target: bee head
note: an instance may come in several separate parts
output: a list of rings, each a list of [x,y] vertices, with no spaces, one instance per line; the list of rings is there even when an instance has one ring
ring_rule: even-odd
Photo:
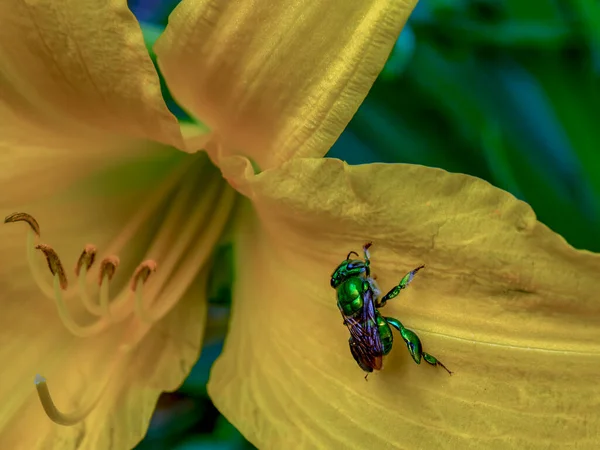
[[[345,260],[340,264],[332,274],[330,283],[332,288],[336,289],[340,285],[345,281],[349,279],[354,277],[359,276],[367,271],[367,265],[365,261],[359,260]]]

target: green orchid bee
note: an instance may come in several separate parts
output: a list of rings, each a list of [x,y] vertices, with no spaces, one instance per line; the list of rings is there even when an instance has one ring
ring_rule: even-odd
[[[366,372],[365,379],[375,370],[381,370],[384,355],[388,354],[392,348],[393,340],[392,327],[399,331],[415,363],[420,364],[421,359],[433,366],[442,366],[449,374],[453,374],[445,365],[432,355],[423,351],[421,341],[415,332],[404,327],[401,322],[394,318],[381,316],[379,309],[386,305],[387,301],[399,295],[400,291],[406,288],[419,270],[424,269],[422,265],[407,273],[398,284],[380,299],[380,291],[375,280],[370,271],[370,255],[368,250],[373,243],[369,242],[363,246],[364,260],[358,259],[349,259],[353,255],[360,256],[352,250],[343,262],[338,265],[331,277],[331,287],[337,290],[337,304],[343,318],[343,323],[347,326],[350,333],[349,344],[351,354],[361,369]]]

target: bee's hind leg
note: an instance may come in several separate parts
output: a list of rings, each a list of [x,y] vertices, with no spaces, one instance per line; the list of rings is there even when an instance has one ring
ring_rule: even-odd
[[[404,327],[400,321],[394,318],[388,317],[384,317],[388,324],[397,329],[400,333],[402,338],[405,342],[410,353],[415,363],[420,364],[421,360],[422,359],[429,364],[433,366],[440,366],[446,370],[451,375],[453,372],[448,369],[442,362],[432,355],[423,351],[421,341],[415,332],[409,329]]]
[[[432,355],[429,354],[425,352],[422,353],[423,359],[424,361],[433,366],[440,366],[443,368],[451,375],[453,372],[448,369],[445,365]]]

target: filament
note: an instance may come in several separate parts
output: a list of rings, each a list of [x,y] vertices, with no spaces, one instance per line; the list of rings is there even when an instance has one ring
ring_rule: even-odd
[[[99,301],[89,291],[91,266],[78,262],[76,267],[78,288],[67,291],[65,278],[62,287],[59,273],[54,272],[52,285],[48,282],[47,275],[42,272],[35,255],[35,249],[40,237],[31,229],[27,231],[27,259],[34,280],[43,294],[55,302],[59,318],[67,330],[75,336],[84,338],[100,334],[113,324],[134,315],[137,320],[132,321],[127,333],[137,337],[120,341],[109,374],[92,400],[70,412],[63,412],[56,405],[50,392],[46,378],[36,374],[35,381],[36,390],[44,411],[53,422],[67,426],[74,425],[85,419],[98,405],[105,393],[117,366],[123,359],[123,351],[128,351],[137,345],[147,329],[168,314],[189,288],[193,281],[199,277],[203,290],[207,284],[208,272],[206,262],[222,234],[235,203],[236,192],[221,180],[220,176],[206,157],[180,164],[159,182],[158,187],[140,204],[127,223],[113,239],[104,254],[117,254],[136,234],[159,208],[163,208],[171,192],[178,192],[169,203],[167,212],[147,254],[161,263],[160,270],[152,275],[151,283],[145,283],[148,274],[132,276],[132,285],[127,285],[110,301],[111,282],[108,273],[100,272]],[[91,322],[82,324],[77,311],[71,311],[66,305],[76,290],[85,311],[94,316]],[[196,172],[198,162],[204,166],[200,173]],[[188,176],[187,172],[193,169],[194,173]]]
[[[79,294],[82,302],[85,307],[89,313],[98,316],[103,316],[104,314],[102,309],[100,305],[93,303],[88,294],[87,289],[86,283],[87,267],[82,266],[78,278],[78,284]]]
[[[236,192],[227,185],[225,191],[219,200],[217,209],[214,213],[208,226],[195,241],[193,247],[187,251],[186,258],[181,262],[182,267],[188,268],[191,270],[180,270],[174,277],[170,277],[168,286],[161,292],[168,300],[159,304],[153,313],[152,322],[157,322],[165,316],[181,298],[196,277],[198,272],[193,269],[204,267],[207,260],[211,254],[225,227],[236,200]],[[167,295],[164,291],[170,288],[172,289]],[[161,269],[160,275],[164,275]]]
[[[183,255],[192,251],[191,246],[200,224],[205,221],[208,214],[216,199],[222,197],[213,191],[220,190],[224,183],[219,183],[211,185],[211,193],[206,195],[203,199],[202,204],[197,206],[181,232],[178,236],[174,246],[170,250],[157,275],[155,282],[158,286],[153,291],[152,295],[148,296],[150,305],[157,296],[160,286],[164,286],[171,276],[177,264],[181,262]],[[153,323],[157,320],[157,316],[153,315],[144,314],[143,317],[138,316],[143,323],[149,324]],[[213,226],[214,219],[222,208],[223,202],[218,202],[217,211],[213,212],[208,227]],[[195,241],[200,242],[204,245],[210,245],[209,249],[211,252],[213,247],[202,238]],[[142,307],[138,305],[138,310]]]
[[[144,284],[142,280],[138,280],[136,289],[135,294],[135,314],[143,323],[150,324],[154,323],[154,319],[145,309],[143,303],[143,284]]]
[[[54,294],[59,316],[65,327],[74,335],[78,337],[87,337],[96,335],[105,330],[109,324],[108,320],[98,319],[92,323],[84,326],[77,324],[69,312],[62,296],[62,292],[58,275],[54,275]]]
[[[185,208],[191,203],[190,201],[196,187],[197,178],[193,177],[187,177],[173,201],[151,246],[148,250],[145,257],[146,259],[160,255],[164,252],[170,251],[170,240],[175,231],[185,217],[188,210]],[[212,186],[220,183],[213,183],[215,177],[209,174],[205,183]],[[205,196],[210,197],[209,193]]]
[[[203,197],[200,205],[196,205],[191,215],[181,231],[178,235],[175,243],[170,249],[165,260],[162,262],[160,271],[157,275],[157,279],[164,281],[168,279],[176,265],[181,262],[182,256],[190,251],[190,246],[200,226],[204,222],[208,222],[208,227],[210,227],[215,218],[226,204],[220,201],[223,197],[220,193],[225,183],[213,183],[210,187],[210,191],[206,193]],[[211,211],[215,205],[215,201],[217,201],[216,211]],[[205,220],[210,213],[210,221]]]
[[[182,173],[189,168],[185,164],[181,164],[167,176],[159,186],[157,190],[150,195],[147,201],[142,204],[133,217],[109,246],[106,253],[117,253],[135,234],[143,224],[162,203],[181,178]],[[47,283],[36,262],[35,247],[36,233],[29,227],[28,232],[26,245],[27,259],[29,267],[35,282],[43,294],[48,298],[54,300],[54,290],[52,286]],[[66,299],[73,298],[74,291],[68,291],[64,294]],[[90,312],[96,315],[98,310],[92,306]],[[85,281],[88,271],[81,278]],[[88,305],[93,305],[89,301]]]
[[[122,229],[118,235],[107,247],[106,254],[116,254],[120,253],[123,247],[132,239],[143,224],[158,208],[181,180],[183,175],[189,168],[189,164],[179,164],[175,169],[171,171],[167,177],[162,181],[157,189],[148,196],[148,199],[138,207],[136,213],[130,220],[126,226]]]
[[[198,273],[195,271],[188,271],[188,276],[183,279],[184,286],[175,285],[170,283],[165,290],[160,293],[164,296],[170,296],[173,300],[169,305],[157,313],[153,313],[151,317],[147,317],[145,321],[136,315],[139,321],[137,326],[132,329],[132,336],[126,344],[123,344],[118,348],[123,351],[128,351],[138,345],[151,327],[156,326],[156,322],[160,321],[181,298],[194,280],[199,279],[198,290],[205,293],[208,280],[209,271],[209,267],[205,266]],[[182,277],[178,277],[178,281],[182,281]],[[174,286],[175,290],[168,290]]]
[[[194,210],[185,223],[182,231],[176,235],[175,244],[170,246],[165,259],[151,284],[151,295],[144,295],[151,303],[158,291],[168,280],[177,263],[181,261],[182,255],[188,251],[195,234],[200,226],[206,219],[215,200],[219,198],[219,192],[225,184],[221,182],[210,182],[208,189],[201,198],[201,203],[195,206]],[[162,247],[167,249],[170,240],[171,228],[175,229],[180,223],[180,214],[186,211],[182,208],[176,207],[169,211],[165,226],[160,229],[157,237],[147,254],[148,255],[156,249]],[[135,311],[136,307],[136,302],[125,301],[132,295],[131,289],[121,293],[120,297],[115,303],[115,308],[111,308],[111,314],[119,316],[119,320]],[[142,312],[144,318],[149,319],[148,323],[153,323],[152,318]],[[139,297],[137,301],[139,309],[143,299]]]
[[[146,260],[152,255],[156,257],[164,252],[172,252],[170,238],[180,224],[185,215],[186,207],[193,192],[198,177],[189,176],[184,178],[182,186],[170,206],[162,225],[158,231],[158,233],[151,246],[146,253]],[[118,322],[128,317],[134,311],[134,302],[131,301],[133,294],[130,289],[124,288],[115,298],[111,303],[109,300],[108,292],[103,293],[104,288],[107,292],[108,287],[102,282],[100,290],[100,295],[101,299],[100,304],[104,315],[111,318],[112,322]],[[208,179],[203,181],[209,185],[209,191],[203,195],[203,205],[208,199],[210,207],[210,201],[214,198],[216,190],[220,188],[221,183],[215,183],[213,178],[209,174]],[[151,285],[154,287],[165,281],[155,280]],[[200,160],[201,165],[205,163],[205,160]],[[187,168],[191,170],[194,164]]]
[[[108,318],[111,317],[110,310],[110,304],[109,285],[108,276],[105,275],[100,286],[100,308],[102,312],[102,315]]]
[[[198,160],[210,170],[183,176],[185,172],[197,164],[181,164],[161,181],[157,189],[144,201],[110,244],[105,254],[116,254],[130,241],[144,224],[165,202],[170,193],[177,189],[177,194],[169,204],[167,212],[147,254],[161,261],[160,270],[152,277],[152,281],[146,287],[145,276],[134,275],[132,279],[134,289],[128,286],[124,287],[112,301],[110,297],[110,277],[101,271],[98,303],[90,296],[88,286],[90,271],[86,264],[78,264],[77,292],[85,310],[95,317],[90,323],[79,323],[69,309],[65,300],[70,298],[74,292],[61,288],[61,281],[58,273],[54,273],[53,283],[49,284],[41,270],[34,254],[39,237],[30,229],[27,236],[27,259],[33,278],[43,294],[54,300],[60,320],[68,331],[75,336],[84,338],[100,334],[115,322],[121,321],[133,314],[138,320],[131,323],[135,338],[125,340],[118,346],[117,353],[122,354],[137,345],[147,329],[168,314],[189,288],[193,281],[199,277],[202,287],[206,286],[208,275],[206,262],[222,234],[235,203],[236,192],[223,182],[206,158]],[[85,419],[97,406],[111,381],[108,376],[94,399],[82,407],[67,413],[60,410],[53,401],[46,379],[40,375],[35,376],[36,389],[44,411],[53,422],[67,426],[76,424]],[[196,199],[199,179],[202,184],[201,195]],[[163,297],[162,301],[157,301],[159,296]]]
[[[35,247],[36,235],[30,228],[28,231],[26,243],[27,259],[29,267],[35,282],[38,286],[44,295],[50,299],[54,300],[54,290],[52,286],[47,283],[44,276],[39,269],[38,263],[37,265]]]

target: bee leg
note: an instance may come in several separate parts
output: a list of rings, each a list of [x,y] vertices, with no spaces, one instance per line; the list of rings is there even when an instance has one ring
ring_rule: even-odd
[[[365,259],[366,276],[370,278],[370,254],[368,250],[372,245],[372,242],[368,242],[363,245],[364,261]]]
[[[440,366],[446,370],[449,374],[453,374],[444,364],[432,355],[423,351],[421,342],[417,334],[413,331],[403,326],[401,322],[394,318],[388,317],[384,317],[388,324],[397,329],[400,333],[402,338],[405,342],[408,350],[416,364],[420,364],[422,358],[429,364],[435,366]]]
[[[432,355],[429,354],[425,352],[422,353],[424,361],[431,365],[436,366],[440,366],[443,368],[451,375],[453,372],[448,369],[445,365]]]
[[[399,295],[400,291],[408,287],[408,286],[413,279],[416,273],[420,270],[426,266],[421,265],[406,274],[402,279],[398,285],[393,288],[382,298],[375,303],[377,308],[381,307],[385,305],[387,301]]]

